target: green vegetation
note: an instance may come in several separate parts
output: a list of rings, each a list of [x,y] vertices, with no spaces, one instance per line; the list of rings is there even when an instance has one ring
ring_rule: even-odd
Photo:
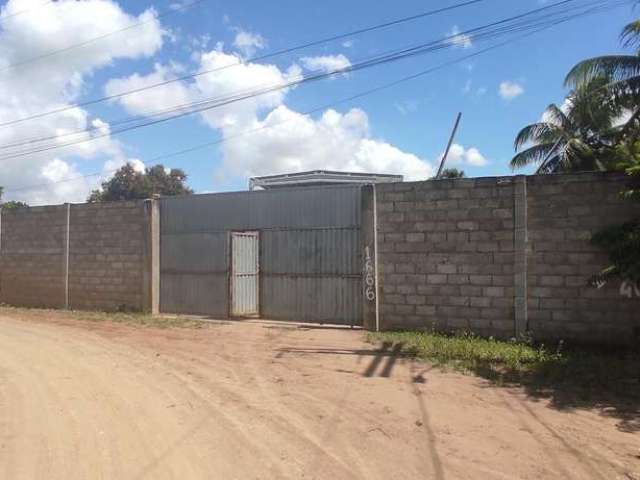
[[[508,368],[517,371],[521,371],[533,364],[550,361],[559,358],[560,353],[550,353],[542,347],[537,348],[521,342],[508,342],[482,338],[469,334],[451,336],[432,332],[422,332],[409,331],[405,332],[382,332],[369,334],[369,340],[376,342],[390,342],[395,345],[402,344],[404,353],[440,364],[453,366],[463,370],[472,368],[479,363],[485,363]]]
[[[0,307],[0,313],[15,314],[19,316],[26,315],[31,318],[44,319],[72,319],[81,321],[104,322],[110,322],[142,327],[157,328],[193,328],[197,329],[210,327],[211,323],[194,317],[174,315],[159,315],[155,316],[147,313],[129,312],[80,311],[71,311],[51,309],[16,307],[3,304]]]
[[[562,106],[550,105],[545,112],[542,121],[525,127],[519,132],[515,140],[516,154],[510,162],[512,168],[516,169],[536,164],[538,173],[553,173],[587,171],[612,171],[623,172],[629,176],[629,184],[620,194],[622,198],[640,202],[640,19],[624,27],[621,36],[622,47],[635,49],[632,55],[613,54],[584,60],[572,68],[565,79],[565,86],[572,89]],[[609,263],[599,272],[595,273],[591,279],[592,284],[599,287],[614,279],[640,285],[640,217],[620,225],[609,226],[593,236],[592,243],[608,253]]]
[[[69,313],[71,317],[78,320],[121,323],[136,326],[158,328],[205,328],[209,326],[209,323],[196,318],[183,316],[154,316],[149,314],[139,313],[109,312],[98,312],[72,311],[64,313]]]
[[[465,178],[466,176],[465,172],[456,168],[446,168],[444,169],[443,169],[439,178],[442,179],[448,179]],[[435,177],[432,178],[435,179]]]
[[[0,207],[4,210],[12,210],[20,208],[25,208],[29,206],[27,203],[19,201],[12,201],[2,202],[2,198],[4,191],[4,187],[0,187]]]
[[[471,334],[447,335],[431,332],[382,332],[368,334],[368,340],[373,343],[385,342],[390,346],[401,346],[400,353],[447,368],[477,375],[503,386],[525,386],[530,394],[538,396],[552,396],[556,402],[565,406],[576,406],[583,402],[615,404],[616,409],[636,408],[640,403],[640,353],[628,350],[592,350],[585,348],[565,348],[561,343],[554,349],[526,342],[506,341],[480,338]]]
[[[157,196],[171,196],[192,194],[193,190],[186,185],[187,176],[182,169],[167,169],[162,165],[156,165],[146,169],[142,172],[137,170],[130,164],[126,164],[118,170],[110,180],[103,182],[101,188],[93,191],[86,201],[91,202],[100,202],[126,200],[145,199]]]
[[[565,79],[565,85],[571,89],[562,106],[551,105],[545,110],[542,121],[525,127],[517,135],[514,144],[517,153],[510,162],[514,169],[536,164],[540,173],[552,173],[603,170],[622,171],[625,163],[634,162],[634,145],[640,138],[640,49],[631,55],[608,55],[584,60],[572,68]],[[640,44],[640,19],[626,26],[620,36],[624,47],[637,48]]]
[[[620,225],[614,225],[597,232],[592,239],[592,243],[598,246],[607,252],[609,257],[609,264],[600,272],[593,276],[591,281],[594,286],[602,285],[612,279],[622,279],[640,286],[640,219],[635,219]],[[631,144],[622,144],[618,146],[619,150],[625,149],[624,155],[625,159],[619,163],[619,169],[624,171],[629,176],[630,181],[626,189],[621,192],[621,197],[630,201],[640,201],[640,141],[635,141]]]
[[[517,135],[514,143],[517,153],[511,161],[511,167],[515,169],[531,165],[538,165],[538,173],[548,173],[607,170],[611,159],[611,148],[620,132],[620,128],[614,125],[625,109],[607,94],[608,79],[597,77],[586,83],[578,85],[567,97],[562,107],[552,104],[545,110],[542,121],[524,127]]]

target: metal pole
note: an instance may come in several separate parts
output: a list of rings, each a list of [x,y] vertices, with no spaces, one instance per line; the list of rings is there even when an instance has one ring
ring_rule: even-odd
[[[447,158],[451,147],[458,129],[462,114],[463,113],[459,112],[456,119],[451,135],[439,167],[436,177],[436,180],[440,178]]]

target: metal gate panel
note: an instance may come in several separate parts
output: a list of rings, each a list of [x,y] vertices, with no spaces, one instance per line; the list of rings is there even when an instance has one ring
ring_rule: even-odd
[[[362,274],[360,248],[360,230],[354,227],[335,227],[327,228],[264,231],[262,237],[262,268],[261,272],[263,289],[261,312],[265,318],[280,319],[298,319],[302,321],[313,321],[357,325],[361,323],[362,313],[361,296]]]
[[[228,312],[227,233],[164,233],[161,237],[161,264],[160,309],[166,313],[181,313],[226,316]]]
[[[361,187],[352,185],[336,186],[314,186],[263,191],[241,192],[168,197],[160,199],[161,219],[161,308],[162,312],[205,314],[221,317],[227,316],[236,311],[258,313],[268,319],[319,321],[329,323],[362,324]],[[247,303],[234,305],[232,270],[232,232],[260,232],[259,249],[260,272],[257,287],[254,280],[239,280],[237,299],[243,298]]]
[[[231,235],[232,243],[231,247],[232,255],[232,266],[231,287],[232,305],[231,314],[238,316],[258,315],[259,311],[259,236],[258,232],[233,232]]]
[[[316,322],[349,325],[362,325],[362,284],[360,278],[352,277],[321,277],[288,275],[282,277],[263,279],[263,298],[268,300],[263,302],[262,313],[264,318],[279,320],[290,320],[306,322]]]

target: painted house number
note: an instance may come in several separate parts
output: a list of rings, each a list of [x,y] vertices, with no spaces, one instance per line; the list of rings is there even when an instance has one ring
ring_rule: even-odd
[[[374,264],[371,255],[371,250],[368,245],[365,249],[365,295],[368,301],[374,301],[376,297],[375,286]]]
[[[627,281],[626,281],[621,284],[620,291],[620,295],[629,298],[633,298],[634,295],[640,298],[640,285],[635,285]]]

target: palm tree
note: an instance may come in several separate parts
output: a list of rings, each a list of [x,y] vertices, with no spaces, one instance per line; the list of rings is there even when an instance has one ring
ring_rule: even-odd
[[[524,127],[517,135],[514,144],[517,153],[509,163],[514,170],[530,165],[538,165],[538,173],[547,173],[600,170],[604,168],[602,151],[612,146],[612,139],[617,130],[615,122],[620,116],[622,110],[611,98],[603,87],[609,83],[608,78],[597,77],[576,87],[567,97],[562,107],[552,104],[545,110],[542,121]]]
[[[618,104],[622,108],[627,110],[631,114],[624,128],[625,132],[639,125],[640,113],[640,19],[625,26],[620,36],[620,40],[623,47],[636,49],[636,55],[609,55],[592,58],[582,61],[573,67],[566,77],[565,85],[572,88],[588,83],[595,78],[608,78],[608,83],[603,88]]]

